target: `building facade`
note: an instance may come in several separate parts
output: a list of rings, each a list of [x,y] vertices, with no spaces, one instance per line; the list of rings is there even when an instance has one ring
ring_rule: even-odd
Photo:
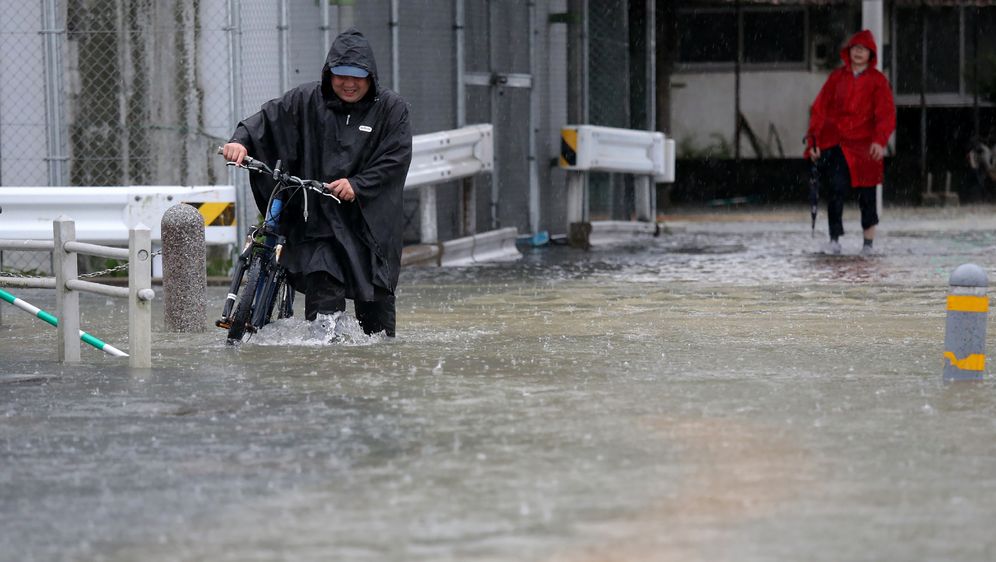
[[[800,162],[810,106],[829,73],[840,64],[839,48],[849,35],[878,21],[879,69],[890,79],[896,99],[898,123],[887,168],[887,200],[917,204],[928,174],[939,179],[951,174],[953,187],[963,192],[963,200],[992,199],[993,185],[979,185],[975,172],[968,168],[966,155],[977,141],[996,144],[993,107],[996,100],[996,2],[972,0],[886,0],[864,1],[806,0],[765,0],[717,1],[678,0],[675,5],[674,65],[671,76],[671,134],[679,145],[679,189],[684,200],[697,200],[689,174],[699,169],[698,183],[713,183],[705,198],[752,194],[763,200],[802,200],[805,166]],[[736,184],[733,169],[739,169],[740,185],[716,190],[716,184]],[[707,160],[717,161],[714,174],[705,173]]]

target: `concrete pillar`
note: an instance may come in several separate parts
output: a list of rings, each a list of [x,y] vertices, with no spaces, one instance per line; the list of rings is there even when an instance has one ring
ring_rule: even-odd
[[[885,43],[884,30],[884,9],[882,0],[862,0],[862,29],[867,29],[871,31],[880,50]],[[882,61],[879,61],[879,70],[883,67]]]
[[[884,52],[884,47],[887,41],[884,35],[884,4],[883,0],[862,0],[862,29],[867,29],[871,31],[878,46],[879,50],[879,54],[878,69],[884,71],[884,62],[881,58]],[[883,214],[882,183],[876,186],[876,207],[880,220]],[[891,43],[891,37],[888,42]]]
[[[166,210],[161,221],[164,309],[166,329],[172,332],[204,332],[206,324],[206,255],[204,219],[194,207],[186,204],[177,204]]]
[[[952,272],[949,282],[951,290],[947,300],[947,313],[944,350],[943,377],[945,381],[966,380],[980,380],[984,377],[986,332],[988,311],[987,278],[985,271],[975,264],[963,264]]]

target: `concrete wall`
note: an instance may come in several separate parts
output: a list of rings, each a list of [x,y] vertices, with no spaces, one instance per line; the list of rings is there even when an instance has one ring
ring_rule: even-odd
[[[801,71],[756,71],[741,74],[741,110],[762,144],[768,143],[771,150],[776,150],[773,138],[769,144],[769,127],[773,125],[781,141],[786,157],[801,157],[803,150],[802,140],[808,127],[809,108],[829,73]],[[717,142],[713,135],[718,134],[732,144],[735,131],[735,78],[733,72],[677,73],[672,81],[677,86],[672,91],[673,102],[672,115],[673,129],[670,133],[681,146],[689,142],[700,149]],[[741,157],[754,157],[755,153],[745,137],[741,137]]]
[[[2,165],[0,169],[0,185],[45,185],[48,181],[46,158],[47,154],[43,36],[36,32],[42,19],[40,2],[25,2],[14,0],[1,0],[0,5],[0,49],[5,55],[0,57],[0,153]]]

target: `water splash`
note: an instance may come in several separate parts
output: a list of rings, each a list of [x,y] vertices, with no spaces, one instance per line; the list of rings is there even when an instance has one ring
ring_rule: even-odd
[[[296,346],[313,347],[336,346],[369,346],[389,339],[382,333],[366,335],[357,319],[345,311],[339,315],[334,323],[319,333],[313,327],[313,323],[304,319],[294,318],[280,319],[265,326],[244,344],[263,347],[274,346]]]

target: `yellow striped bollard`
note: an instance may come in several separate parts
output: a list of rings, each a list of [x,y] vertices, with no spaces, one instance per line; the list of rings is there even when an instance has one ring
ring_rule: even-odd
[[[947,300],[947,313],[945,339],[943,377],[945,381],[980,380],[984,377],[985,361],[985,348],[988,310],[987,277],[985,271],[975,264],[963,264],[953,271],[949,280],[951,290]]]

